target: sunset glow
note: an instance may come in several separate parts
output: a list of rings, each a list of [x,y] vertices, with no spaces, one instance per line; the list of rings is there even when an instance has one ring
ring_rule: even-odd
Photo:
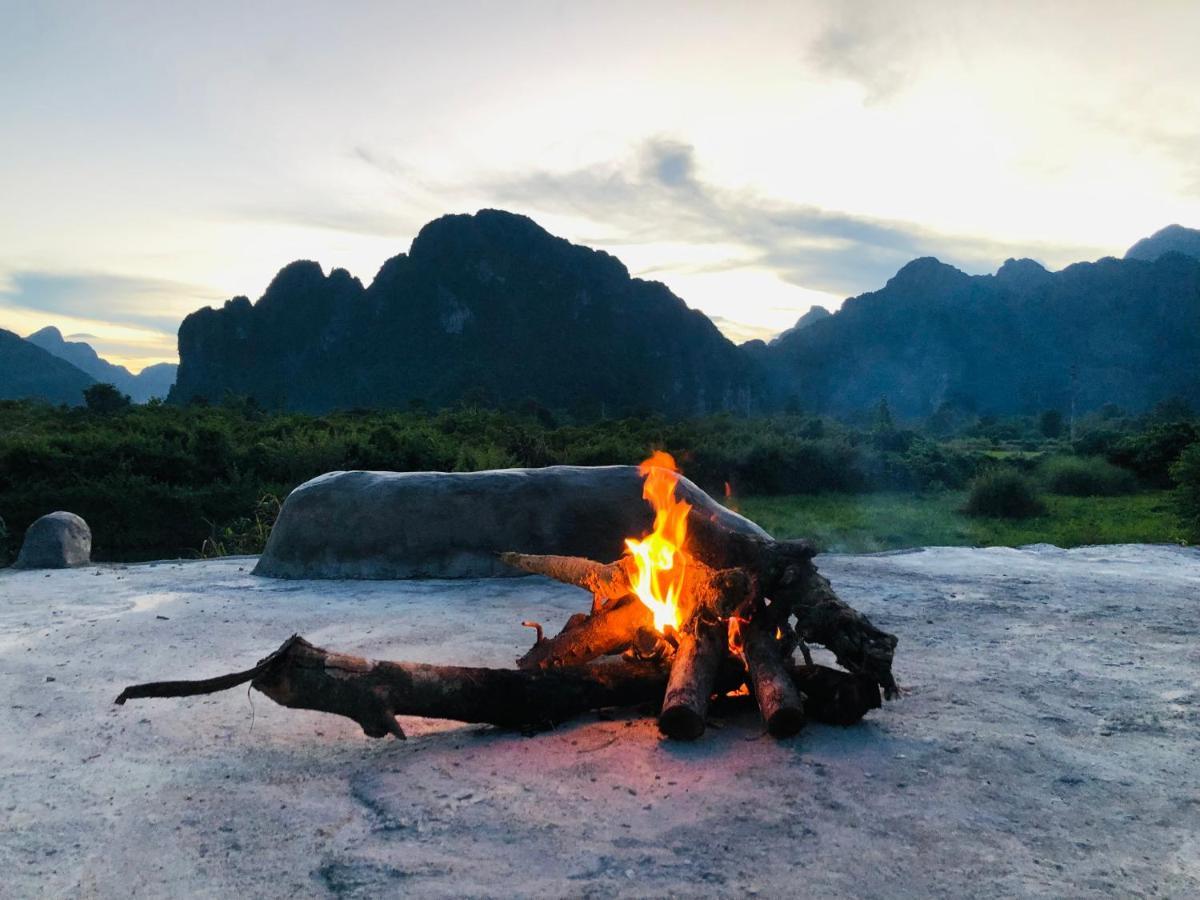
[[[555,234],[618,254],[634,273],[663,281],[736,340],[778,333],[815,303],[834,308],[847,296],[877,288],[909,258],[931,254],[973,273],[992,272],[1008,256],[1032,256],[1053,267],[1115,253],[1170,222],[1200,223],[1199,110],[1198,6],[913,4],[809,2],[738,7],[688,4],[480,7],[475,16],[392,4],[362,5],[349,12],[316,5],[285,20],[265,9],[237,14],[219,3],[192,10],[183,28],[170,5],[62,8],[34,3],[8,9],[0,39],[4,219],[0,226],[0,326],[21,333],[46,325],[95,336],[97,350],[132,367],[175,357],[175,327],[186,312],[241,294],[256,298],[283,264],[307,257],[370,281],[383,260],[405,251],[420,225],[442,214],[495,206],[530,215]]]

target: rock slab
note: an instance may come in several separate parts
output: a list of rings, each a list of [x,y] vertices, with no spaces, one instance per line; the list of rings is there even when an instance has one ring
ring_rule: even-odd
[[[532,553],[580,555],[599,560],[614,560],[624,552],[623,538],[647,533],[652,525],[652,509],[642,497],[642,478],[634,466],[583,467],[557,466],[534,469],[512,469],[465,473],[332,472],[302,484],[287,497],[254,574],[282,578],[471,578],[519,574],[498,561],[497,554],[508,549]],[[732,530],[765,537],[759,526],[722,506],[685,477],[680,479],[676,494]]]
[[[14,567],[25,569],[58,569],[85,565],[90,562],[92,539],[90,528],[81,516],[65,511],[57,511],[38,518],[26,531],[22,546]]]

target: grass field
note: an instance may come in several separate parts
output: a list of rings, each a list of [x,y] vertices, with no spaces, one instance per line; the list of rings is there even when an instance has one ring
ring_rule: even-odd
[[[740,498],[737,508],[779,538],[807,537],[816,541],[825,550],[836,552],[872,552],[923,546],[1014,546],[1047,542],[1061,547],[1115,543],[1180,543],[1182,534],[1167,492],[1151,492],[1125,496],[1083,498],[1046,495],[1047,515],[1017,521],[969,517],[959,512],[966,498],[963,492],[942,492],[924,495],[881,493],[855,495],[835,494]]]

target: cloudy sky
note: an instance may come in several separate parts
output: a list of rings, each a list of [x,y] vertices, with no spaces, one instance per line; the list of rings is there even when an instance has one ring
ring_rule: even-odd
[[[256,299],[279,267],[298,257],[346,268],[368,282],[386,257],[405,251],[420,225],[440,214],[496,206],[529,214],[556,234],[616,253],[635,274],[662,280],[736,339],[783,330],[814,303],[835,307],[844,297],[877,287],[909,258],[931,254],[971,272],[991,272],[1008,256],[1032,256],[1053,267],[1114,253],[1171,221],[1200,227],[1200,3],[904,2],[674,3],[667,0],[455,3],[155,2],[70,3],[0,0],[0,326],[24,334],[52,323],[134,368],[175,357],[175,328],[186,312],[242,293]]]

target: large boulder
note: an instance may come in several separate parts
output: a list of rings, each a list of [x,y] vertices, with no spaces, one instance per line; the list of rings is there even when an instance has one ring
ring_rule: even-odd
[[[284,578],[461,578],[519,574],[498,561],[500,551],[579,555],[602,561],[616,560],[624,551],[623,538],[645,534],[652,527],[652,509],[642,497],[642,478],[634,466],[584,467],[556,466],[537,469],[513,469],[466,473],[331,472],[298,486],[286,499],[254,574]],[[676,495],[693,504],[697,514],[716,519],[723,528],[765,537],[760,527],[720,505],[689,480],[681,477]]]
[[[14,567],[28,569],[66,568],[89,564],[92,542],[91,530],[83,518],[70,512],[58,511],[43,516],[32,523],[26,532],[22,546]]]

